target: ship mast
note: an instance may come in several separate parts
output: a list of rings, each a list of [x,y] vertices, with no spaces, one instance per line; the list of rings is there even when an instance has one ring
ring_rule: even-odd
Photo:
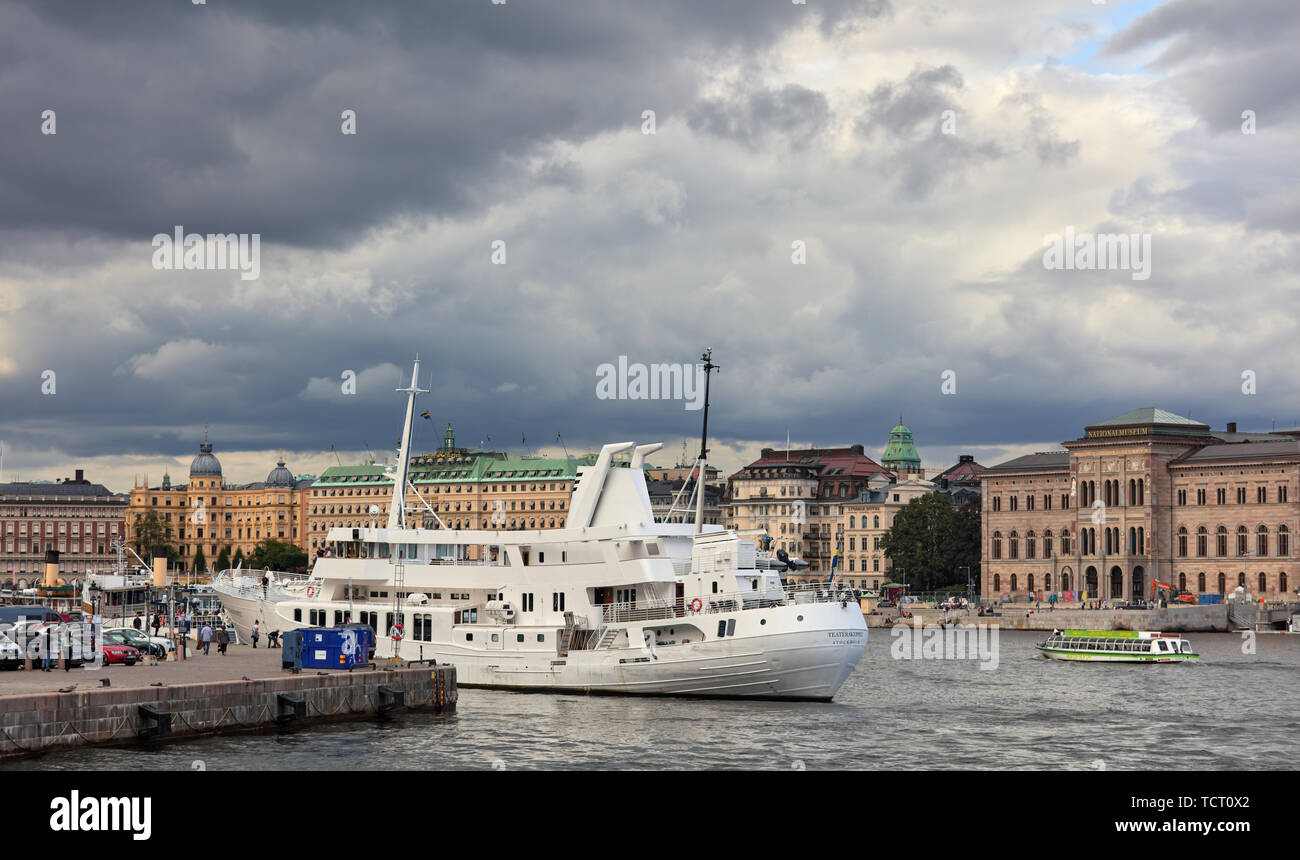
[[[392,529],[406,528],[405,503],[405,495],[408,473],[411,440],[413,425],[415,396],[420,393],[428,393],[428,390],[418,388],[418,376],[420,364],[418,357],[414,361],[410,387],[395,390],[409,395],[400,449],[394,477],[393,495],[390,505],[387,528]]]
[[[696,498],[695,533],[698,537],[702,533],[705,492],[705,479],[707,467],[707,435],[709,400],[709,388],[711,372],[719,368],[712,361],[712,350],[710,346],[702,355],[705,373],[705,396],[701,445],[700,453],[698,459],[698,473],[695,486]]]

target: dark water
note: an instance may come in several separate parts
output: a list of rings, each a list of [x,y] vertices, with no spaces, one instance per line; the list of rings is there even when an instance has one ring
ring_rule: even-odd
[[[1176,665],[1085,664],[1043,660],[1032,647],[1045,634],[1002,632],[997,669],[985,672],[976,661],[891,659],[891,637],[887,631],[873,631],[864,658],[832,704],[570,696],[461,690],[458,711],[450,716],[408,714],[386,722],[351,722],[284,733],[215,737],[142,749],[101,749],[61,753],[8,765],[8,769],[189,770],[199,761],[208,770],[281,769],[809,769],[1295,769],[1300,714],[1300,636],[1258,635],[1254,654],[1244,654],[1242,637],[1228,634],[1190,634],[1202,662]]]

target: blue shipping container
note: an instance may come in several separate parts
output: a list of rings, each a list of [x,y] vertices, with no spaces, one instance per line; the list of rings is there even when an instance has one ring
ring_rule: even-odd
[[[340,628],[305,628],[298,631],[301,635],[301,664],[303,668],[320,669],[344,669],[368,663],[371,630],[363,625]]]
[[[1199,604],[1204,605],[1213,605],[1222,603],[1222,596],[1218,594],[1200,594],[1198,597]]]

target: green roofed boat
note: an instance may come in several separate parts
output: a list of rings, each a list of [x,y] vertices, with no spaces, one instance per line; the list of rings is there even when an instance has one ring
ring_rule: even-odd
[[[1128,631],[1054,630],[1047,640],[1036,646],[1046,658],[1062,660],[1136,663],[1161,663],[1184,662],[1198,659],[1199,655],[1194,652],[1190,643],[1175,633]]]

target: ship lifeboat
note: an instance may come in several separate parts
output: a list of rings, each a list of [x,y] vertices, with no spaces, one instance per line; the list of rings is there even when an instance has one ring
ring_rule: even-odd
[[[503,621],[508,621],[514,618],[515,614],[515,610],[509,602],[497,600],[487,601],[484,611],[487,616],[499,619]]]

